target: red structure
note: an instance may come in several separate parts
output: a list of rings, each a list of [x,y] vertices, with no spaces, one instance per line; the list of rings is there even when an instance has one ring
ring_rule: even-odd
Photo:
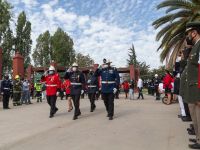
[[[21,56],[19,52],[16,52],[15,56],[13,58],[13,77],[17,76],[15,75],[21,75],[19,76],[24,77],[24,58]]]
[[[2,67],[2,58],[3,60],[2,48],[0,46],[0,80],[2,80],[2,70],[3,72]]]

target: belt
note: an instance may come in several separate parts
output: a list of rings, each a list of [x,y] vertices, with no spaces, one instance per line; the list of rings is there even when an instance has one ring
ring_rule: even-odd
[[[56,87],[58,85],[47,85],[45,86],[52,87]]]
[[[71,85],[83,85],[80,83],[71,83]]]
[[[4,90],[10,90],[10,88],[4,88]]]
[[[92,85],[87,86],[93,88],[91,87],[96,87],[98,86]]]
[[[103,81],[100,83],[105,84],[113,84],[117,82],[113,81]]]

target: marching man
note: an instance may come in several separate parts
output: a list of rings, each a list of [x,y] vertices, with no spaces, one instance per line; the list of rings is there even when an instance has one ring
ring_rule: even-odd
[[[59,94],[61,84],[60,77],[58,73],[56,73],[54,66],[50,66],[48,71],[45,72],[41,79],[42,82],[45,82],[46,86],[46,89],[47,101],[50,107],[50,114],[49,118],[50,118],[54,117],[55,113],[59,110],[58,109],[56,106],[56,101],[57,97]]]

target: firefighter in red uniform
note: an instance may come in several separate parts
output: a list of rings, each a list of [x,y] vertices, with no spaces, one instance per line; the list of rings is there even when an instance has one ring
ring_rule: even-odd
[[[58,73],[56,73],[55,68],[52,66],[50,66],[48,71],[45,72],[41,79],[43,83],[44,81],[46,85],[46,89],[47,101],[50,106],[50,116],[49,116],[50,118],[54,117],[54,115],[58,110],[58,108],[56,106],[56,101],[57,97],[59,94],[61,84],[60,77]]]

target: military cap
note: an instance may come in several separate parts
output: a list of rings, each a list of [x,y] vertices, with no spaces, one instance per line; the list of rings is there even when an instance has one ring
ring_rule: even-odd
[[[200,22],[190,22],[186,24],[186,32],[191,31],[189,30],[198,29],[196,28],[200,29]]]

